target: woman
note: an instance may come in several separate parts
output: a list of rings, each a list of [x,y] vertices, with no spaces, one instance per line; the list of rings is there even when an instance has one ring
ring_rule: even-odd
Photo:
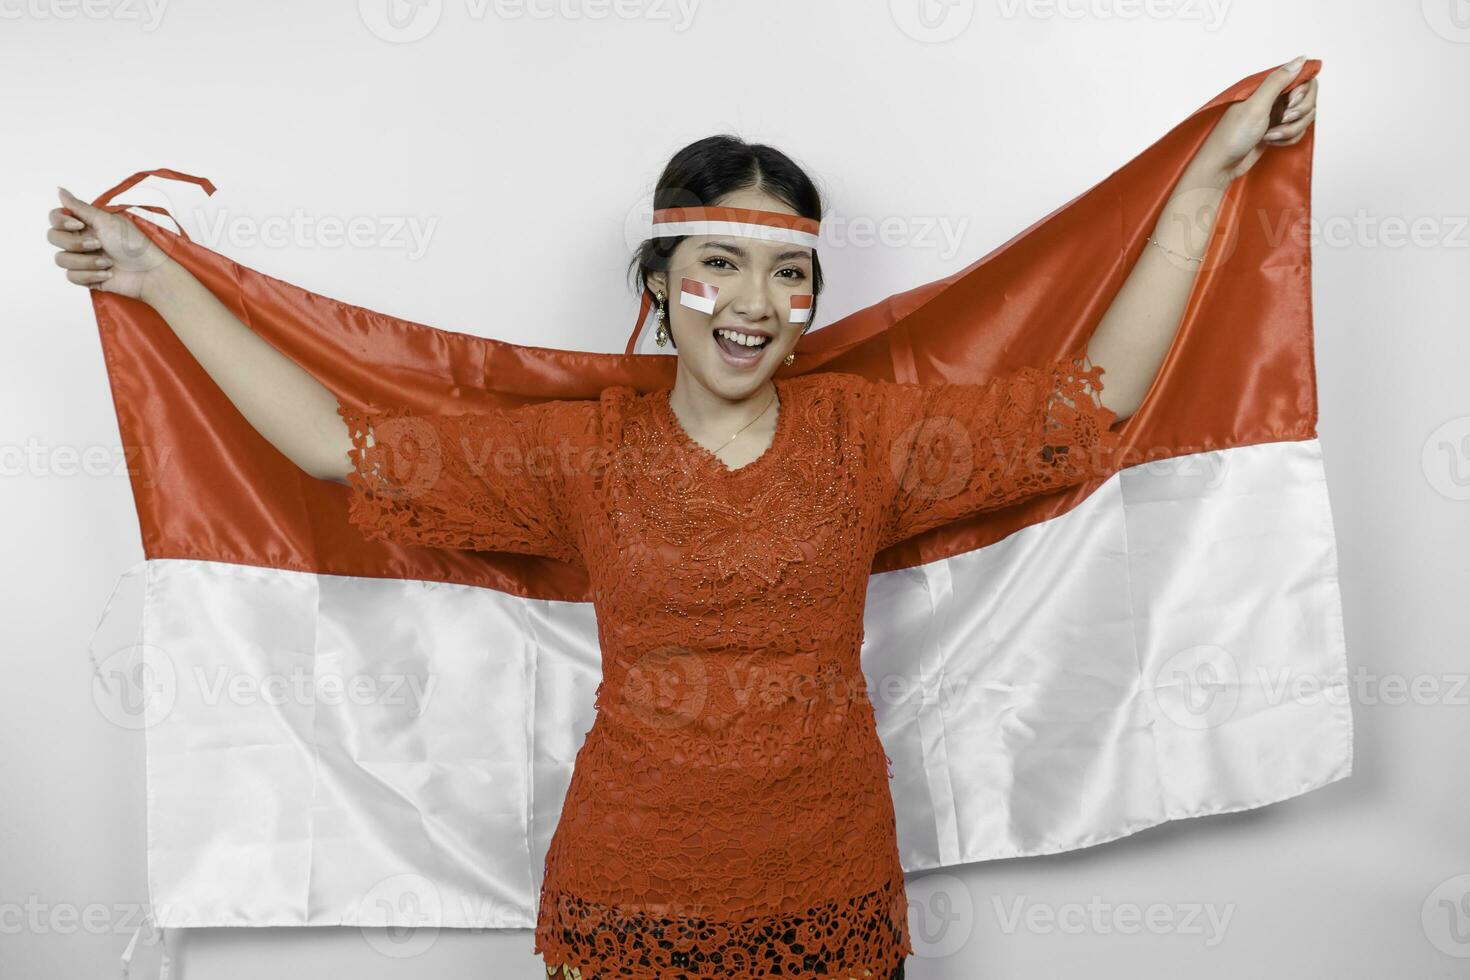
[[[833,373],[777,378],[811,320],[822,277],[811,237],[823,208],[811,181],[783,153],[720,136],[697,142],[676,154],[657,185],[655,217],[746,218],[740,225],[661,225],[634,260],[641,285],[657,304],[660,343],[674,342],[678,357],[674,386],[645,394],[621,385],[590,399],[442,417],[347,404],[253,333],[128,222],[64,193],[47,234],[72,282],[138,298],[154,307],[246,418],[304,472],[348,486],[351,518],[367,535],[409,544],[541,554],[585,565],[592,584],[604,667],[595,723],[585,739],[546,862],[535,941],[552,977],[902,977],[911,942],[882,752],[860,668],[863,601],[873,554],[891,544],[966,515],[1109,474],[1110,426],[1135,411],[1173,340],[1223,190],[1270,146],[1296,143],[1314,116],[1316,79],[1294,90],[1280,125],[1268,132],[1273,105],[1301,69],[1302,58],[1270,74],[1249,100],[1231,105],[1183,175],[1144,250],[1083,352],[974,385],[904,385]]]

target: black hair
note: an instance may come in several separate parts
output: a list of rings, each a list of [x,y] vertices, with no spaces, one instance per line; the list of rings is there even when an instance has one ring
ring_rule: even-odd
[[[655,186],[652,208],[713,206],[728,194],[747,189],[762,190],[781,201],[802,217],[820,221],[822,216],[822,195],[806,172],[780,150],[765,144],[753,144],[728,133],[706,137],[685,146],[670,158]],[[629,265],[629,277],[640,296],[649,290],[646,277],[653,272],[667,272],[672,254],[684,237],[646,239],[636,250]],[[815,322],[817,299],[824,285],[820,263],[814,249],[812,263],[813,279],[812,284],[813,300],[807,327]],[[656,305],[656,297],[648,297]]]

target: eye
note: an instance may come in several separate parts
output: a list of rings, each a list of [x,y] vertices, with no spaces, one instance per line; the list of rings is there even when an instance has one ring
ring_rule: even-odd
[[[731,265],[724,257],[715,256],[707,259],[703,262],[704,265],[713,267],[711,263],[718,262],[725,263],[726,267]]]
[[[781,272],[792,272],[796,274],[789,278],[795,281],[800,281],[805,279],[806,275],[804,271],[798,267],[788,267],[781,270]]]

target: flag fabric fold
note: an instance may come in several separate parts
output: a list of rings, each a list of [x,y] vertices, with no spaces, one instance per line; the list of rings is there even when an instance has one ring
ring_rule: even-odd
[[[1352,733],[1333,526],[1317,433],[1308,228],[1313,127],[1296,146],[1273,149],[1228,189],[1177,338],[1141,408],[1121,426],[1123,452],[1113,476],[899,539],[876,556],[869,585],[863,660],[893,778],[900,848],[906,871],[1092,846],[1170,820],[1264,806],[1327,784],[1352,772]],[[541,869],[602,672],[586,572],[569,559],[403,545],[365,538],[348,520],[346,488],[305,475],[254,431],[151,307],[123,296],[91,291],[123,445],[140,449],[130,475],[145,555],[139,640],[105,670],[145,667],[152,689],[138,722],[147,735],[149,893],[158,926],[373,925],[532,927]],[[1225,109],[1254,90],[1264,71],[1233,84],[1106,178],[959,271],[807,332],[786,375],[826,370],[917,383],[970,382],[1079,350],[1117,292],[1184,168]],[[251,269],[110,203],[114,195],[149,175],[214,185],[175,170],[136,173],[94,201],[129,217],[249,326],[347,401],[442,412],[596,397],[611,384],[650,390],[673,384],[675,358],[646,351],[645,308],[623,354],[524,346],[419,324],[317,294]]]

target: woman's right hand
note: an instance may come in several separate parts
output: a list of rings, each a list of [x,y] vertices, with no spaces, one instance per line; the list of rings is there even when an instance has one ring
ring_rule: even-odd
[[[68,270],[66,279],[79,285],[141,299],[146,284],[154,274],[171,260],[161,248],[120,214],[97,208],[58,188],[63,207],[54,208],[49,213],[48,241],[63,250],[55,254],[56,265]]]
[[[305,472],[320,479],[344,482],[355,464],[348,454],[354,444],[335,393],[256,333],[171,254],[125,216],[92,206],[58,187],[62,206],[49,211],[48,241],[61,249],[54,258],[72,283],[140,299],[158,314],[244,417],[270,443]]]

